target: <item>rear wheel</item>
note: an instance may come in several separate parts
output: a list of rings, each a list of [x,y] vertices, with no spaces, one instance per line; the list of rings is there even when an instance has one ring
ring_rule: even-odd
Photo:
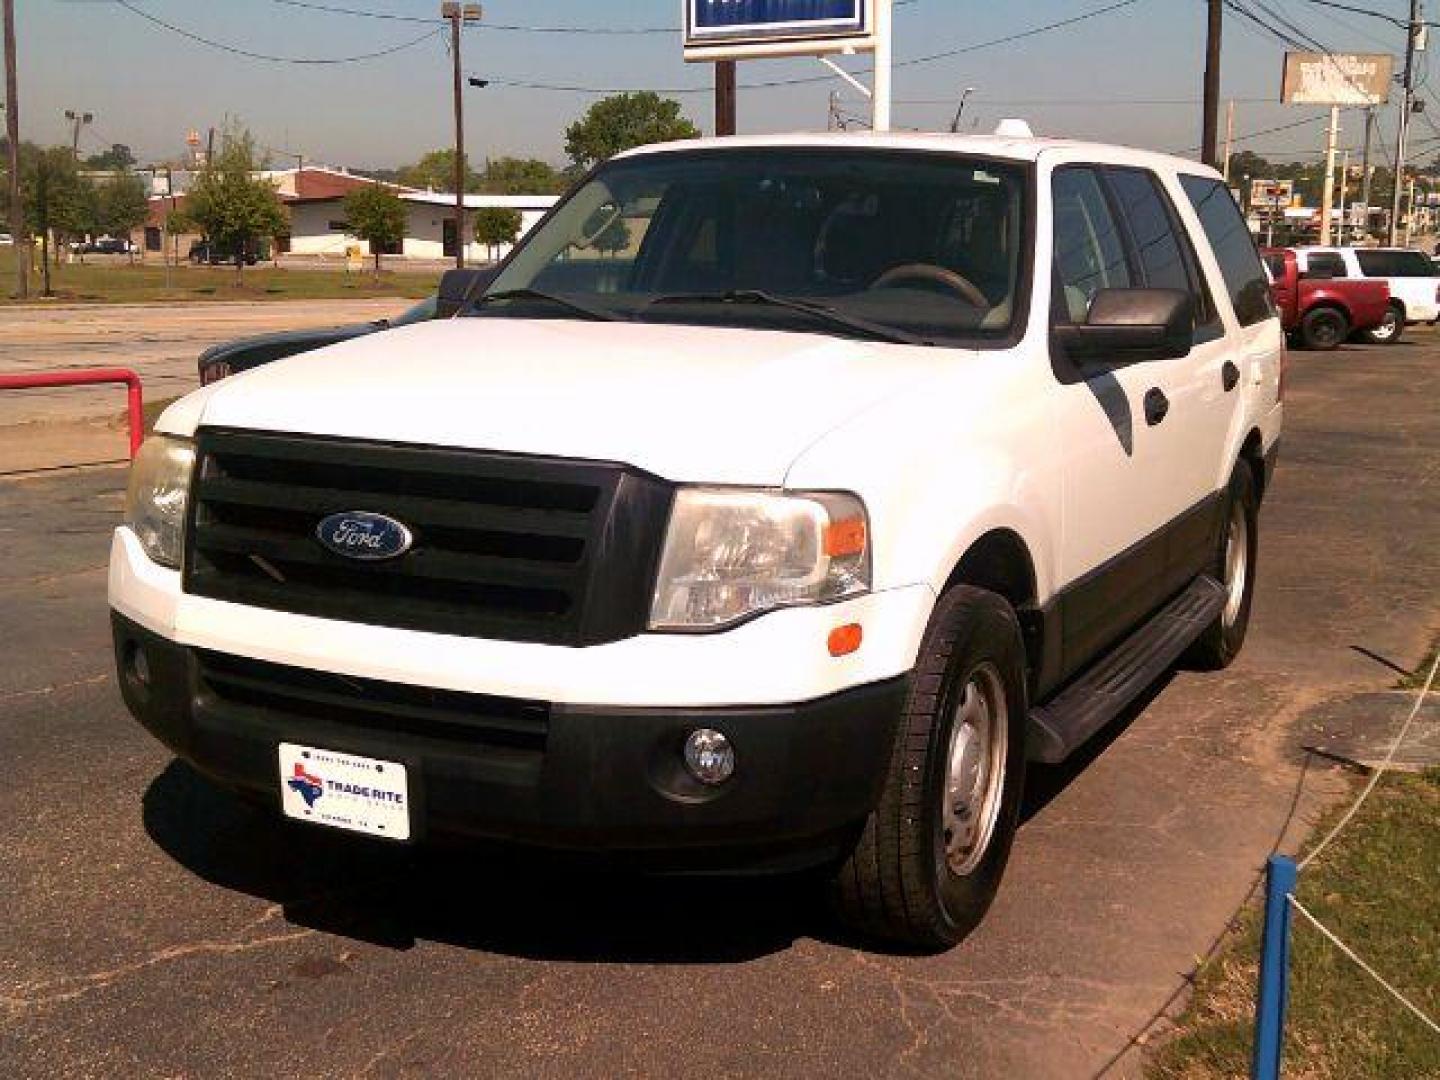
[[[867,821],[857,845],[831,886],[835,907],[845,923],[870,936],[921,949],[938,950],[953,946],[978,924],[996,894],[1018,822],[1025,767],[1026,696],[1024,651],[1018,622],[1011,606],[997,594],[959,585],[942,596],[926,632],[879,805]]]
[[[1319,351],[1327,351],[1335,349],[1345,340],[1349,333],[1349,322],[1345,315],[1337,309],[1321,307],[1313,309],[1304,315],[1300,330],[1301,339],[1306,348]]]
[[[1393,345],[1401,339],[1405,328],[1405,319],[1403,311],[1398,305],[1392,303],[1387,309],[1385,317],[1380,325],[1366,332],[1363,336],[1364,340],[1372,344]]]
[[[1191,648],[1189,659],[1194,666],[1209,670],[1219,670],[1229,666],[1242,648],[1247,632],[1255,585],[1256,556],[1258,551],[1258,503],[1253,473],[1248,463],[1240,462],[1230,482],[1227,513],[1214,572],[1225,590],[1225,602],[1221,612]]]

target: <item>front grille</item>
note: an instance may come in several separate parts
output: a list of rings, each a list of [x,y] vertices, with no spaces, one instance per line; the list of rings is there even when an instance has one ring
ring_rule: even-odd
[[[199,463],[192,498],[184,577],[186,593],[253,606],[352,622],[464,636],[579,646],[619,640],[643,631],[673,489],[664,482],[620,465],[308,437],[203,429],[198,440]],[[332,553],[316,539],[317,525],[328,516],[359,510],[403,521],[415,538],[410,551],[396,559],[366,563]]]
[[[274,664],[197,649],[196,658],[202,689],[228,705],[262,710],[291,720],[315,720],[386,733],[544,753],[551,707],[545,702],[495,697],[390,683]]]

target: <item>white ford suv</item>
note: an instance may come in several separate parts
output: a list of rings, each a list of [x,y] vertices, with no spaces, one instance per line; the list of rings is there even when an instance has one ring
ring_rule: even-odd
[[[839,912],[861,930],[921,947],[947,947],[979,920],[995,891],[1015,832],[1027,761],[1060,762],[1180,658],[1218,668],[1242,646],[1254,583],[1258,511],[1280,438],[1282,339],[1264,272],[1240,213],[1218,175],[1189,161],[1109,147],[1028,138],[810,135],[683,143],[631,152],[598,168],[527,238],[460,318],[376,335],[243,374],[176,402],[136,460],[108,581],[120,685],[134,716],[201,773],[296,820],[406,843],[449,834],[637,858],[674,870],[828,867]]]
[[[1440,272],[1430,258],[1420,251],[1400,248],[1337,248],[1303,247],[1296,249],[1297,262],[1300,272],[1311,278],[1365,278],[1385,281],[1390,289],[1391,300],[1385,322],[1361,335],[1372,344],[1394,344],[1399,341],[1407,325],[1440,321]]]

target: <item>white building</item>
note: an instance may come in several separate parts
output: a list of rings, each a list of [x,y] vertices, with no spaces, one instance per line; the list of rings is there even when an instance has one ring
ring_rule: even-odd
[[[358,246],[365,257],[371,254],[368,243],[350,234],[344,216],[344,197],[348,192],[373,181],[342,171],[313,167],[266,174],[275,184],[290,213],[290,236],[281,240],[281,252],[299,256],[344,259],[348,250]],[[408,205],[408,220],[403,242],[385,255],[436,260],[455,257],[454,195],[393,186]],[[469,213],[486,208],[514,209],[521,214],[521,236],[528,232],[559,199],[553,195],[519,196],[466,195],[465,204]],[[484,245],[471,242],[466,246],[466,261],[487,262],[493,255]],[[502,257],[510,251],[507,244],[493,254]],[[468,222],[473,230],[473,216]]]

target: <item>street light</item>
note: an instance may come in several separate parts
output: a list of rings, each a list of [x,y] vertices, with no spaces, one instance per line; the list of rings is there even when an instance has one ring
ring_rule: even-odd
[[[976,87],[967,87],[964,90],[959,101],[958,107],[950,128],[950,132],[954,134],[959,132],[964,109],[969,96],[976,92]]]
[[[82,126],[92,124],[94,119],[93,113],[67,109],[64,114],[65,118],[72,123],[72,152],[78,161],[78,145]]]
[[[451,2],[447,1],[441,4],[441,17],[451,22],[451,52],[453,63],[453,96],[455,120],[455,188],[456,266],[463,269],[465,256],[465,172],[463,89],[461,47],[461,33],[463,25],[481,22],[483,12],[480,4]]]
[[[487,88],[490,84],[489,80],[476,77],[470,77],[468,80],[470,86],[479,89]]]

